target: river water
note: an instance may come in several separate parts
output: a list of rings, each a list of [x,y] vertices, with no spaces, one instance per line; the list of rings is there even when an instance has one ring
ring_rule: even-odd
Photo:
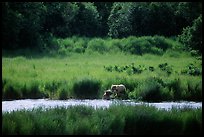
[[[66,107],[80,105],[90,106],[96,108],[94,109],[101,108],[107,108],[112,105],[122,104],[129,105],[141,105],[154,106],[159,109],[162,109],[169,110],[172,108],[183,108],[187,107],[194,108],[202,108],[202,102],[190,102],[186,101],[176,102],[164,102],[156,103],[140,102],[136,102],[129,100],[112,100],[92,99],[85,99],[81,100],[77,99],[59,100],[41,99],[23,99],[23,100],[3,101],[2,102],[2,112],[8,112],[25,109],[28,110],[32,110],[32,109],[41,107],[44,108],[64,107]]]

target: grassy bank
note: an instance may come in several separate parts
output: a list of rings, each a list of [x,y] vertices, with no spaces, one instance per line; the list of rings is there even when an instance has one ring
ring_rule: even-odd
[[[137,106],[114,106],[114,105],[109,108],[103,109],[95,109],[90,107],[80,106],[70,107],[67,109],[62,108],[48,109],[45,112],[41,109],[37,109],[30,111],[19,111],[8,113],[4,113],[2,116],[2,131],[3,135],[10,134],[18,134],[16,135],[31,134],[35,135],[42,134],[74,134],[78,135],[83,134],[95,135],[116,134],[145,134],[149,135],[170,134],[170,135],[183,134],[201,135],[202,131],[202,109],[189,109],[187,108],[178,110],[176,109],[170,110],[172,111],[159,110],[153,107]]]
[[[3,52],[2,61],[2,83],[3,99],[37,98],[52,98],[56,99],[79,98],[101,98],[103,94],[103,91],[110,88],[112,84],[118,84],[123,83],[127,88],[127,92],[125,98],[135,99],[149,101],[176,100],[190,100],[201,101],[202,95],[202,60],[193,56],[189,53],[174,48],[177,46],[179,47],[177,42],[169,39],[154,37],[147,37],[137,38],[131,37],[124,39],[102,40],[104,39],[93,39],[89,40],[84,38],[78,38],[74,37],[69,39],[59,40],[54,40],[58,46],[57,51],[62,50],[64,47],[65,54],[60,53],[46,54],[45,53],[39,54],[24,51],[20,52],[13,52],[14,54]],[[148,44],[143,44],[149,42],[150,46],[160,42],[160,47],[162,47],[162,43],[165,45],[164,40],[169,46],[164,46],[166,51],[162,50],[162,54],[155,54],[152,51],[148,52],[142,51],[142,54],[133,53],[129,50],[124,50],[128,46],[133,50],[139,48],[133,44],[142,41],[145,43],[138,45],[144,48],[145,50]],[[85,50],[84,52],[75,52],[71,46],[77,47],[76,43],[81,41],[82,44],[77,46],[83,47],[84,44]],[[106,51],[96,47],[100,45],[100,41],[107,46],[109,42],[110,49]],[[119,50],[113,48],[114,44]],[[93,45],[94,43],[99,45]]]

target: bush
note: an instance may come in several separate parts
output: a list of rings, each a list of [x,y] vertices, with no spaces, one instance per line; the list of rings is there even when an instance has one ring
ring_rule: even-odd
[[[84,53],[85,51],[85,42],[82,40],[77,41],[79,42],[75,42],[73,50],[78,53]]]
[[[72,93],[70,92],[70,88],[67,82],[65,81],[64,80],[62,84],[61,82],[61,84],[58,91],[59,93],[59,99],[64,100],[68,98],[71,98],[72,97]]]
[[[181,85],[181,81],[178,77],[178,79],[175,79],[171,81],[168,83],[167,82],[167,87],[168,87],[170,92],[173,92],[173,99],[176,100],[181,100],[182,98],[182,93],[183,89]]]
[[[201,70],[195,66],[193,66],[195,65],[191,63],[187,66],[186,67],[186,68],[182,70],[181,69],[181,74],[186,74],[194,76],[198,76],[202,74],[202,70]]]
[[[197,82],[198,81],[194,82],[195,81],[191,82],[193,81],[188,81],[187,84],[187,89],[185,94],[185,98],[186,100],[195,101],[202,101],[202,83],[201,81]]]
[[[157,36],[157,35],[153,37],[152,36],[152,40],[151,38],[150,40],[152,44],[152,45],[156,46],[156,47],[164,50],[165,51],[169,48],[171,47],[170,43],[168,42],[166,38],[162,36]]]
[[[198,50],[201,54],[202,52],[202,15],[201,15],[196,19],[195,19],[192,26],[187,26],[187,27],[183,29],[182,34],[177,37],[179,37],[179,41],[184,44],[186,49],[189,50]]]
[[[141,89],[139,96],[143,97],[142,98],[142,100],[149,101],[160,101],[162,97],[161,92],[161,87],[157,82],[150,80],[148,80],[142,85],[140,91]]]
[[[165,84],[164,83],[161,79],[155,77],[152,77],[148,78],[139,86],[137,90],[138,90],[138,93],[134,93],[133,96],[134,97],[135,95],[137,99],[138,98],[144,101],[152,101],[156,102],[161,101],[168,99],[170,93],[166,92],[164,88]]]
[[[99,91],[101,87],[101,83],[97,80],[88,78],[83,78],[85,79],[82,79],[78,81],[75,82],[73,86],[73,91],[75,96],[79,98],[97,98],[99,93]]]
[[[2,97],[4,99],[19,99],[23,96],[22,95],[19,91],[20,90],[17,90],[15,86],[17,86],[12,84],[14,83],[9,82],[7,83],[5,84],[7,85],[4,85]]]
[[[103,39],[96,38],[91,40],[88,42],[88,45],[87,50],[94,51],[101,53],[105,53],[105,52],[109,51],[108,47]]]
[[[68,93],[65,89],[61,89],[63,90],[60,90],[59,97],[60,100],[64,100],[67,99]]]
[[[109,39],[111,40],[107,40],[107,43],[110,50],[111,51],[115,53],[123,50],[124,49],[123,46],[123,42],[122,41],[124,40],[118,39]]]
[[[57,81],[55,80],[51,82],[47,82],[45,85],[45,86],[44,90],[49,93],[49,97],[52,98],[56,97],[57,90],[59,89],[60,85],[62,85],[62,82],[61,81]]]
[[[169,42],[170,40],[162,36],[149,36],[135,37],[131,36],[123,40],[124,45],[125,45],[123,50],[130,53],[140,55],[147,53],[157,54],[160,55],[164,53],[168,48],[172,47],[171,43]]]
[[[173,70],[171,65],[170,67],[168,64],[169,63],[161,63],[163,64],[159,64],[158,67],[163,71],[165,71],[169,76],[171,74]]]

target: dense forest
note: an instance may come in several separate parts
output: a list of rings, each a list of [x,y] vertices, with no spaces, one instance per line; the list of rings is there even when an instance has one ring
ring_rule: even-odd
[[[94,38],[95,37],[105,38],[109,37],[114,38],[125,38],[131,36],[152,36],[157,35],[175,38],[185,46],[185,50],[195,50],[201,53],[202,49],[202,2],[1,2],[2,10],[2,45],[3,49],[19,49],[32,48],[42,50],[48,47],[52,49],[56,47],[49,45],[55,45],[50,43],[52,38],[65,38],[74,36]]]

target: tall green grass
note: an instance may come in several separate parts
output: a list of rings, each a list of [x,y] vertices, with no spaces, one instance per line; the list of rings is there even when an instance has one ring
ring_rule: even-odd
[[[100,108],[96,109],[90,107],[82,106],[71,106],[67,109],[63,108],[58,108],[43,110],[41,108],[30,111],[19,111],[8,113],[2,113],[2,134],[5,135],[11,134],[14,135],[52,135],[56,134],[61,135],[115,135],[113,134],[120,135],[141,135],[190,135],[188,134],[197,135],[202,135],[202,109],[175,109],[168,111],[163,110],[159,110],[153,107],[141,106],[137,106],[113,105],[108,108],[104,109]]]
[[[93,39],[75,37],[63,39],[54,39],[55,44],[59,46],[57,49],[62,49],[61,46],[66,51],[62,54],[57,52],[59,51],[54,49],[52,56],[48,53],[40,53],[38,54],[30,51],[28,55],[25,49],[25,54],[23,54],[23,49],[20,53],[13,51],[14,52],[3,51],[2,62],[2,94],[3,99],[37,98],[51,98],[56,99],[79,98],[101,98],[103,94],[103,91],[110,88],[112,84],[124,84],[127,88],[127,97],[134,99],[140,99],[148,101],[177,100],[191,100],[200,101],[202,96],[202,60],[199,59],[192,56],[189,53],[179,50],[183,47],[179,43],[173,40],[159,36],[147,36],[143,37],[130,37],[123,39],[111,39],[91,38]],[[138,50],[137,45],[138,44],[145,50],[140,52],[143,54],[131,54],[130,48]],[[162,50],[162,54],[155,54],[151,51],[146,52],[145,49],[149,50],[154,47]],[[75,52],[74,49],[78,46],[84,48],[83,52]],[[143,43],[149,43],[150,45],[143,44]],[[125,69],[126,65],[130,68]],[[111,71],[108,69],[111,67]]]

